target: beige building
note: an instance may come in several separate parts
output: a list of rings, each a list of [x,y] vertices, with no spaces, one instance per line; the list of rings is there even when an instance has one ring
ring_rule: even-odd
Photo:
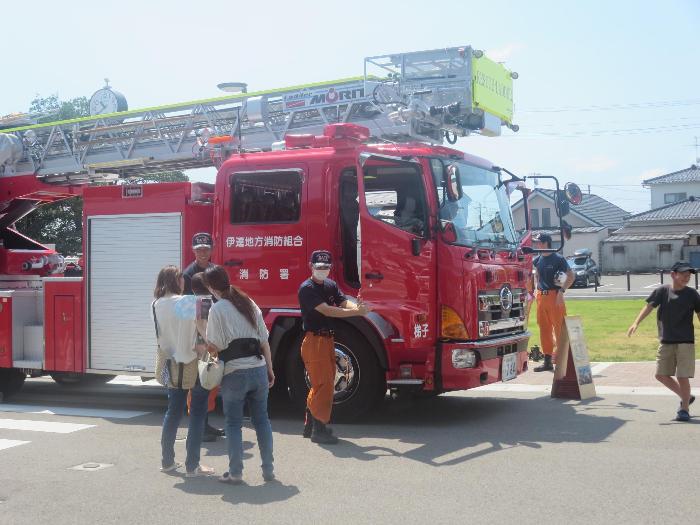
[[[625,221],[624,226],[603,242],[602,256],[608,263],[605,271],[616,272],[655,272],[661,269],[669,269],[676,260],[687,260],[693,267],[700,268],[700,200],[692,196],[685,200],[631,216]]]

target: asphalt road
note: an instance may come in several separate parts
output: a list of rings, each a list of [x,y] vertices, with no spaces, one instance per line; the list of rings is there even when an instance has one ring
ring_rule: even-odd
[[[164,401],[162,388],[130,381],[93,388],[62,388],[48,380],[30,380],[20,394],[0,406],[0,522],[6,524],[120,523],[342,523],[681,523],[696,522],[697,466],[700,462],[700,418],[689,424],[671,421],[676,402],[671,396],[607,396],[587,402],[554,400],[541,393],[482,391],[445,395],[431,400],[387,400],[376,414],[353,425],[334,425],[343,442],[335,446],[320,447],[300,437],[300,417],[281,402],[272,403],[277,482],[264,484],[258,467],[259,457],[252,429],[244,429],[246,456],[245,485],[225,486],[212,479],[185,479],[181,472],[171,475],[159,473],[159,440]],[[202,462],[223,473],[227,465],[225,440],[204,445]],[[110,465],[103,469],[70,470],[87,461]],[[177,442],[178,461],[184,459],[184,442]],[[221,416],[213,416],[212,421],[221,425]]]

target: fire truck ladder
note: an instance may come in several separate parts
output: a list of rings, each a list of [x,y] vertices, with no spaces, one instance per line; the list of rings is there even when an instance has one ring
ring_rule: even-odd
[[[485,61],[503,70],[509,78],[517,77],[468,46],[365,58],[365,76],[257,92],[238,94],[184,103],[6,129],[0,134],[0,178],[20,174],[35,174],[42,182],[65,185],[80,184],[158,171],[187,169],[218,165],[234,152],[270,149],[288,133],[321,134],[325,125],[333,123],[354,123],[368,127],[372,136],[379,140],[399,141],[414,140],[440,144],[446,136],[452,144],[456,137],[476,133],[498,136],[503,125],[517,131],[507,116],[494,116],[474,99],[475,60]]]

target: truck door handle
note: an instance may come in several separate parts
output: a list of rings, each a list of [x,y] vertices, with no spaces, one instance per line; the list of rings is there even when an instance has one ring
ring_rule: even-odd
[[[225,266],[242,266],[244,262],[243,260],[236,260],[232,259],[225,262]]]
[[[381,280],[385,277],[379,272],[371,272],[365,274],[365,278],[375,280]]]

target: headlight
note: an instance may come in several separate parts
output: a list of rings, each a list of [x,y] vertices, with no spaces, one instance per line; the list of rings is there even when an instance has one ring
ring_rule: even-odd
[[[476,353],[473,351],[465,349],[452,349],[452,363],[454,368],[472,368],[476,365],[477,357]]]
[[[585,274],[585,270],[580,270],[575,273],[580,276]]]

